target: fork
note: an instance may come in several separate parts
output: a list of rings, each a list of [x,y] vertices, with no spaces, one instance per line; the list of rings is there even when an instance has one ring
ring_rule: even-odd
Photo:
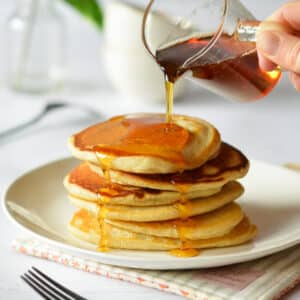
[[[1,132],[0,133],[0,140],[4,139],[9,138],[22,131],[35,124],[39,121],[45,116],[49,113],[56,110],[67,107],[73,107],[79,109],[86,112],[90,115],[96,118],[97,116],[97,118],[101,117],[100,113],[97,112],[87,106],[78,104],[71,103],[60,101],[52,101],[48,103],[43,107],[43,108],[38,114],[28,121],[25,122],[5,131]]]
[[[23,280],[34,290],[44,299],[49,300],[89,300],[81,296],[67,288],[61,284],[57,282],[44,273],[38,269],[34,267],[19,277]]]

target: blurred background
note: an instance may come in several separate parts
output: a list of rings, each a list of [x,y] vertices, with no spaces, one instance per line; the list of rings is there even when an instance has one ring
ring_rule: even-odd
[[[91,81],[101,83],[105,76],[101,59],[102,43],[103,36],[89,23],[84,21],[76,12],[60,0],[55,0],[57,3],[57,7],[62,14],[65,21],[68,33],[68,60],[69,76],[70,80],[78,81]],[[258,1],[244,0],[242,1],[258,19],[263,19],[269,15],[285,1],[279,0],[270,0]],[[0,27],[1,29],[0,34],[1,40],[4,41],[5,27],[8,18],[14,11],[18,1],[0,1]],[[2,41],[0,48],[1,85],[4,85],[4,60],[3,62],[5,47]],[[136,3],[143,7],[149,2],[146,0],[131,0],[132,3]],[[113,0],[105,0],[100,2],[104,7]],[[121,3],[125,1],[120,0]]]
[[[1,151],[8,151],[12,157],[18,156],[18,149],[22,144],[23,154],[30,153],[35,145],[40,148],[35,164],[59,156],[68,155],[66,140],[69,135],[94,122],[103,120],[113,115],[141,111],[165,112],[163,98],[164,92],[162,74],[153,60],[149,57],[142,56],[141,51],[140,27],[142,12],[126,10],[126,2],[121,0],[115,5],[113,0],[99,1],[104,13],[104,28],[100,30],[80,15],[77,11],[62,0],[35,0],[41,3],[55,5],[55,12],[46,10],[43,18],[50,17],[56,20],[58,36],[63,40],[62,44],[51,38],[51,34],[46,32],[48,39],[42,38],[36,41],[40,54],[62,50],[62,59],[63,70],[54,70],[55,74],[63,77],[62,84],[58,84],[59,88],[30,92],[13,88],[8,83],[7,68],[8,56],[13,57],[14,51],[7,41],[12,38],[11,26],[21,26],[18,22],[11,23],[11,17],[19,7],[33,0],[0,1],[0,137]],[[281,82],[269,96],[258,102],[246,104],[234,103],[220,98],[188,82],[181,83],[176,94],[181,96],[175,102],[175,113],[193,115],[207,119],[219,129],[224,139],[238,146],[249,156],[276,163],[284,163],[290,161],[300,161],[300,142],[298,130],[300,126],[300,96],[293,88],[285,75]],[[1,132],[8,130],[29,120],[45,109],[45,105],[54,102],[82,105],[79,107],[67,107],[63,109],[57,109],[30,128],[8,142],[1,140]],[[242,0],[243,4],[259,19],[264,19],[285,2],[278,0],[270,0],[258,1]],[[144,0],[130,0],[130,2],[138,5],[143,9],[148,2]],[[14,167],[21,169],[29,165],[19,161]],[[4,162],[9,169],[16,160],[12,159]],[[93,109],[97,114],[93,116],[87,110]],[[38,59],[40,55],[34,56]],[[57,42],[59,46],[55,48]]]

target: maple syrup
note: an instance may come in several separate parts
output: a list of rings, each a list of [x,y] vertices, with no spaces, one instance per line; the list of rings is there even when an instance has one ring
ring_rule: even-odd
[[[178,257],[190,257],[196,256],[200,253],[197,249],[191,248],[186,249],[185,244],[187,240],[187,233],[189,229],[187,225],[189,224],[191,220],[190,215],[191,217],[191,206],[188,198],[187,197],[188,185],[182,184],[177,184],[176,182],[172,182],[175,186],[177,191],[180,193],[180,197],[179,202],[174,205],[178,212],[178,219],[174,221],[174,227],[177,232],[181,244],[180,248],[169,251],[170,255]]]
[[[190,240],[188,240],[189,233],[190,229],[195,227],[194,222],[193,224],[193,219],[189,217],[189,208],[184,208],[182,212],[182,213],[178,219],[173,221],[174,226],[177,232],[180,242],[180,248],[169,251],[169,254],[173,256],[180,257],[191,257],[199,255],[200,251],[192,246]]]
[[[125,197],[131,194],[133,194],[139,198],[142,198],[144,195],[144,190],[132,189],[130,190],[118,184],[114,183],[99,175],[91,170],[88,164],[84,163],[79,166],[73,169],[70,173],[68,179],[69,183],[77,185],[82,188],[90,191],[97,194],[99,204],[104,203],[108,203],[111,201],[108,199],[115,197]],[[77,195],[73,195],[74,197],[86,201],[90,201],[84,198]],[[147,190],[147,192],[153,192],[154,194],[159,192],[152,190]]]
[[[194,257],[199,255],[200,251],[198,249],[190,248],[188,249],[174,249],[169,251],[169,254],[176,257],[185,258]]]
[[[166,122],[170,123],[172,121],[173,107],[174,89],[174,83],[170,81],[166,78],[165,80],[166,94]]]
[[[188,71],[191,71],[193,78],[200,80],[204,85],[207,88],[230,99],[245,102],[259,99],[267,95],[273,88],[279,79],[281,74],[279,70],[268,72],[260,70],[255,43],[251,42],[241,42],[230,36],[223,34],[212,48],[212,53],[222,53],[222,57],[229,57],[230,59],[220,61],[208,62],[201,56],[192,60],[190,59],[208,45],[212,37],[200,38],[193,38],[168,47],[163,49],[159,49],[156,53],[156,59],[165,74],[166,82],[175,83],[178,78]],[[166,83],[170,87],[171,91],[167,91],[167,106],[172,108],[172,93],[173,85]],[[182,67],[189,59],[191,63],[186,67]]]
[[[107,205],[103,204],[101,205],[100,206],[100,212],[98,217],[98,221],[100,229],[100,242],[98,246],[98,251],[103,252],[107,252],[109,251],[108,244],[110,236],[110,232],[107,232],[106,228],[105,230],[105,223],[104,225],[106,214],[106,206]]]
[[[74,136],[74,140],[75,146],[81,150],[92,151],[97,155],[97,160],[104,169],[109,170],[115,157],[124,156],[150,156],[157,157],[177,163],[183,168],[187,163],[184,156],[184,150],[186,146],[190,141],[191,137],[190,133],[184,128],[174,123],[167,123],[165,119],[164,115],[149,115],[127,116],[115,117],[105,122],[97,124],[89,128]],[[101,152],[101,157],[97,154]]]

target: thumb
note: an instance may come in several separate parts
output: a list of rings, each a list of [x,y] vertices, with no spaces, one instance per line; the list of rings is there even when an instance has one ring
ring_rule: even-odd
[[[296,73],[300,73],[300,38],[293,35],[287,32],[281,31],[270,31],[266,30],[261,32],[258,36],[257,47],[263,55],[276,64],[281,67],[288,70]]]

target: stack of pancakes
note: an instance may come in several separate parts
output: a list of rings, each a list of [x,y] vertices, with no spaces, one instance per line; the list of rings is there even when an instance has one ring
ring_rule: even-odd
[[[234,202],[244,191],[242,185],[236,181],[246,175],[249,165],[247,158],[240,152],[231,146],[222,142],[218,131],[210,124],[203,120],[184,116],[173,116],[171,123],[165,123],[165,115],[149,114],[138,114],[117,117],[93,126],[71,137],[69,142],[73,155],[84,162],[69,173],[64,182],[72,204],[78,207],[79,211],[74,214],[69,226],[71,233],[80,239],[96,245],[101,252],[110,248],[142,250],[170,250],[172,254],[179,256],[192,256],[197,254],[196,249],[232,246],[250,241],[256,234],[256,227],[250,223],[239,205]]]

